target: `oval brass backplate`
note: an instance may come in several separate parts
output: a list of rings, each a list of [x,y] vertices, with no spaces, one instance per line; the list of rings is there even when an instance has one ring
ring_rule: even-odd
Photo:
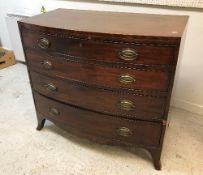
[[[49,110],[49,114],[56,116],[57,116],[61,113],[58,111],[59,110],[53,107],[50,107]]]
[[[122,49],[119,53],[119,57],[123,60],[128,61],[132,61],[136,59],[137,59],[138,54],[134,49],[128,48],[124,48],[126,49]]]
[[[128,74],[124,74],[119,77],[119,81],[124,84],[130,84],[136,81],[136,79],[132,76]]]
[[[43,86],[49,91],[54,92],[58,91],[57,90],[57,87],[52,83],[49,83]]]
[[[42,64],[45,69],[49,70],[53,69],[53,65],[52,65],[51,61],[45,60],[41,62],[43,63]]]
[[[133,102],[129,100],[123,99],[125,100],[121,100],[119,103],[120,109],[127,111],[129,111],[134,110],[135,106]]]
[[[121,127],[117,129],[117,134],[124,137],[128,137],[132,135],[133,134],[131,130],[129,128],[125,127]]]
[[[50,44],[49,40],[46,38],[41,38],[40,40],[39,38],[38,45],[41,49],[45,49],[49,48]]]

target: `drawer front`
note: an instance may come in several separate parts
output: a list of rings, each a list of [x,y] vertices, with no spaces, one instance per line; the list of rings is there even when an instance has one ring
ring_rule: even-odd
[[[56,76],[78,81],[84,82],[90,84],[94,84],[108,87],[117,88],[136,89],[147,90],[152,91],[150,90],[166,91],[168,90],[169,78],[169,72],[158,71],[148,70],[137,70],[132,68],[120,67],[112,67],[94,64],[93,63],[89,64],[88,63],[66,60],[64,60],[64,57],[52,57],[45,54],[40,54],[36,52],[27,50],[26,53],[28,59],[28,63],[31,69],[39,72],[46,73],[52,76]]]
[[[62,36],[58,35],[58,36],[54,33],[54,29],[50,29],[53,30],[51,35],[45,32],[35,32],[24,30],[22,34],[23,41],[26,48],[32,48],[42,50],[48,52],[56,52],[68,55],[75,57],[80,57],[84,59],[91,59],[99,61],[108,62],[115,62],[135,64],[156,65],[172,65],[174,62],[174,51],[173,47],[168,47],[160,45],[158,46],[151,44],[141,44],[143,43],[134,44],[114,42],[93,41],[89,35],[89,39],[80,39],[74,36],[69,32],[67,36]]]
[[[78,131],[76,133],[81,133],[87,135],[99,137],[100,139],[105,138],[109,140],[113,140],[125,143],[134,144],[136,143],[141,145],[150,146],[154,146],[159,145],[159,142],[161,133],[162,125],[158,123],[152,122],[144,122],[113,117],[100,114],[95,112],[91,112],[87,110],[83,110],[79,108],[72,107],[49,99],[35,93],[34,95],[36,103],[37,112],[46,118],[50,118],[66,128],[70,132]]]
[[[161,119],[164,113],[165,99],[164,97],[154,98],[156,97],[141,96],[129,93],[112,91],[99,88],[90,87],[69,81],[63,79],[50,77],[34,72],[30,72],[33,86],[33,89],[42,94],[51,98],[70,104],[84,108],[96,111],[113,115],[124,116],[128,118],[149,119]]]

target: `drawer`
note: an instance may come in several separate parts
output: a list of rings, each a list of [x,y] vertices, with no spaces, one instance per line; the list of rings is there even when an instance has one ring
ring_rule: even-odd
[[[159,97],[159,98],[147,96],[142,96],[137,94],[107,90],[100,88],[95,88],[77,83],[58,78],[49,77],[35,72],[30,72],[31,77],[32,81],[32,85],[34,90],[44,95],[57,100],[70,104],[84,108],[96,111],[113,115],[122,116],[129,118],[147,119],[151,120],[160,119],[163,117],[165,106],[166,101],[164,97]]]
[[[31,70],[34,70],[39,72],[46,73],[52,76],[62,77],[67,79],[72,80],[83,82],[89,84],[93,84],[108,87],[117,88],[134,89],[149,90],[168,91],[169,77],[170,72],[149,70],[138,70],[133,68],[123,67],[118,67],[99,65],[92,63],[88,63],[73,61],[68,60],[63,57],[54,57],[49,55],[36,52],[28,50],[26,50],[27,59]]]
[[[44,97],[34,92],[34,97],[35,99],[37,112],[45,118],[50,119],[54,121],[66,128],[66,130],[73,133],[77,133],[94,137],[98,137],[101,141],[103,138],[109,140],[109,142],[113,141],[117,141],[130,144],[134,144],[136,143],[141,145],[150,146],[154,146],[159,145],[160,135],[161,137],[162,126],[160,123],[139,121],[112,117],[82,109],[69,106]]]
[[[65,34],[59,35],[55,35],[55,29],[50,29],[51,33],[42,32],[25,30],[22,32],[22,36],[24,44],[24,47],[34,49],[42,50],[48,52],[57,52],[57,53],[69,55],[73,57],[77,57],[105,62],[118,62],[126,64],[127,63],[133,64],[156,65],[170,65],[174,64],[174,49],[173,47],[149,44],[144,44],[140,43],[134,44],[118,42],[110,42],[99,40],[95,40],[91,39],[91,34],[87,38],[89,39],[81,39],[76,36],[72,35],[71,32]]]

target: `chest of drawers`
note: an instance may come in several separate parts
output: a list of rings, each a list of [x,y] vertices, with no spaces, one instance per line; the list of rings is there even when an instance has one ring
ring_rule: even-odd
[[[167,16],[123,13],[101,12],[58,9],[54,11],[28,18],[18,22],[29,74],[37,115],[38,123],[37,130],[42,129],[46,119],[50,120],[58,126],[75,135],[89,139],[102,144],[121,145],[136,145],[146,149],[150,152],[156,169],[161,169],[160,160],[162,148],[167,122],[167,118],[174,77],[178,55],[181,38],[188,18],[184,16]]]

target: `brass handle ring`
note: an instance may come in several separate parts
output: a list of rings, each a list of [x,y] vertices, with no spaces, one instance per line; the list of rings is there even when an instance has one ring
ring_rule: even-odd
[[[133,134],[131,130],[129,128],[125,127],[121,127],[117,129],[118,136],[119,135],[124,137],[128,137],[132,135]]]
[[[45,61],[42,61],[42,64],[45,69],[49,70],[53,69],[53,66],[51,62],[47,60],[43,60]]]
[[[124,84],[130,84],[136,81],[136,80],[133,76],[126,74],[124,74],[119,77],[119,81]]]
[[[58,111],[58,109],[52,107],[50,108],[49,109],[49,114],[52,115],[57,116],[61,113]]]
[[[57,88],[53,83],[49,83],[43,86],[49,91],[56,92],[57,90]]]
[[[125,100],[121,100],[119,103],[120,107],[120,109],[127,111],[129,111],[134,110],[135,106],[133,102],[129,100],[123,99]]]
[[[126,48],[124,49],[119,52],[119,56],[122,60],[129,61],[133,61],[133,60],[137,59],[138,53],[133,49],[130,48]]]
[[[41,49],[45,49],[49,48],[50,44],[49,40],[46,38],[42,38],[38,41],[38,45]]]

